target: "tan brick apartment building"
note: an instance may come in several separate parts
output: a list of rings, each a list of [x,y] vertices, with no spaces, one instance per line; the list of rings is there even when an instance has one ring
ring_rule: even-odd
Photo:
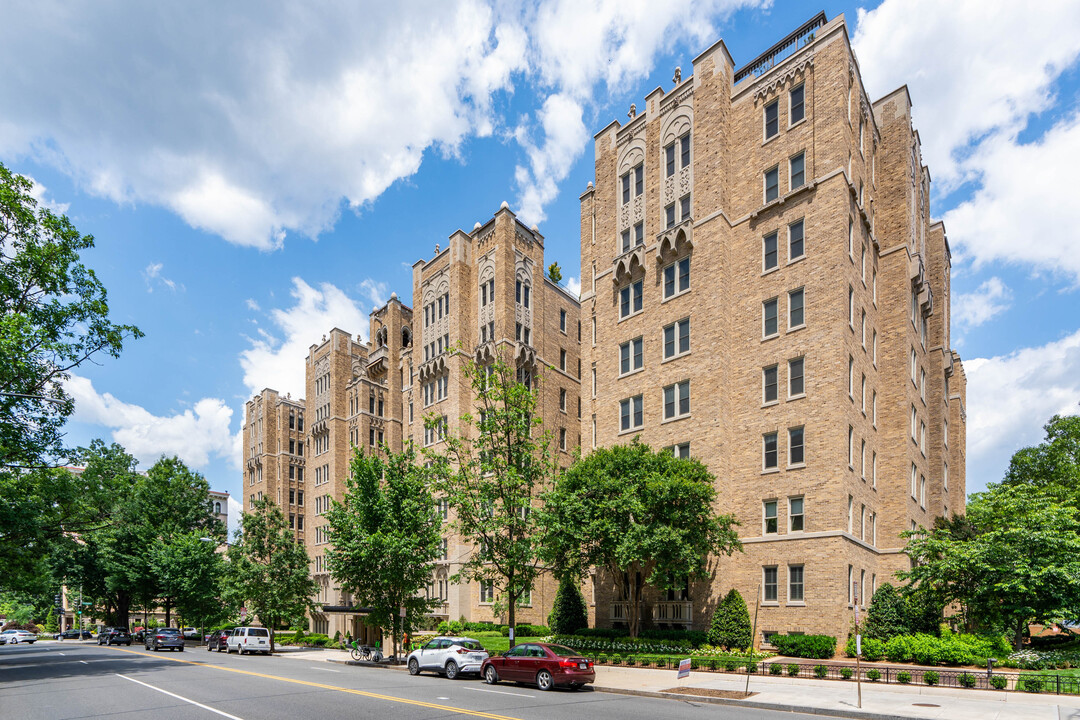
[[[431,413],[452,424],[473,402],[455,347],[481,361],[499,352],[516,364],[523,379],[542,377],[539,413],[564,453],[640,439],[704,461],[718,479],[718,510],[736,514],[746,552],[716,561],[714,579],[645,594],[643,619],[663,626],[704,628],[719,597],[735,586],[750,603],[760,598],[759,640],[779,631],[845,635],[855,602],[865,606],[877,585],[907,565],[900,533],[965,508],[965,375],[949,340],[950,254],[943,226],[929,219],[929,182],[905,87],[873,102],[866,95],[842,15],[828,22],[822,13],[739,70],[721,40],[694,60],[693,73],[649,94],[624,126],[615,121],[595,135],[595,181],[581,197],[581,302],[545,277],[543,236],[519,222],[505,204],[489,222],[450,236],[448,245],[413,266],[413,307],[394,298],[370,315],[369,344],[336,327],[308,350],[306,400],[292,400],[268,389],[248,402],[245,424],[245,509],[264,492],[281,504],[310,553],[324,611],[313,616],[313,630],[369,635],[351,601],[326,575],[322,516],[331,496],[340,500],[352,446],[400,448],[406,439],[423,449],[440,441],[422,420]],[[427,592],[441,601],[440,617],[492,620],[488,597],[478,585],[448,582],[470,545],[450,535]],[[620,583],[599,575],[586,590],[596,625],[618,624],[627,614]],[[518,616],[521,622],[544,622],[555,590],[542,580]]]
[[[845,635],[855,601],[865,606],[877,584],[907,565],[899,533],[964,508],[965,378],[960,360],[949,344],[949,250],[943,226],[929,220],[929,182],[905,87],[871,103],[864,89],[842,16],[829,21],[821,14],[739,71],[721,40],[693,60],[693,74],[652,92],[624,126],[615,121],[595,135],[595,181],[581,197],[582,314],[587,331],[582,347],[585,450],[640,439],[704,461],[718,479],[718,509],[736,514],[746,552],[718,561],[714,579],[646,597],[645,616],[659,623],[704,627],[717,600],[733,586],[751,603],[761,597],[760,638],[779,631]],[[597,625],[620,621],[626,611],[620,584],[608,581],[595,592]]]
[[[323,517],[332,497],[341,501],[353,446],[375,453],[384,445],[398,451],[410,439],[418,450],[439,446],[438,432],[424,427],[425,416],[438,415],[452,428],[464,412],[474,413],[472,391],[461,367],[468,356],[482,363],[498,355],[518,368],[518,377],[539,389],[538,411],[567,465],[580,441],[580,310],[576,297],[545,277],[543,236],[519,222],[505,203],[489,222],[452,234],[446,247],[436,246],[434,257],[413,264],[413,308],[405,305],[396,297],[370,314],[369,344],[336,327],[310,348],[306,363],[306,400],[293,401],[268,388],[247,403],[244,431],[246,474],[245,509],[264,494],[270,494],[283,509],[312,558],[312,572],[321,589],[316,600],[323,610],[312,617],[314,631],[373,639],[349,593],[342,591],[330,578],[325,565],[326,540]],[[477,583],[455,584],[449,581],[472,548],[461,538],[447,532],[442,560],[437,563],[427,593],[440,601],[439,618],[493,620],[490,594]],[[544,577],[516,616],[523,622],[545,623],[556,587]]]

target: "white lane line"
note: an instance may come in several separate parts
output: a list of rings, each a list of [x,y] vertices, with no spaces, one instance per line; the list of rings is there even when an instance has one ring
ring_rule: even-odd
[[[461,689],[474,691],[491,693],[509,695],[530,698],[534,698],[535,696],[525,694],[508,692],[477,688],[465,687]]]
[[[323,667],[309,666],[311,670],[312,669],[327,671],[337,673],[341,672],[341,671],[333,669]]]
[[[61,656],[65,656],[65,654],[66,653],[62,652],[57,653]]]
[[[141,685],[148,688],[193,705],[222,716],[231,720],[242,720],[242,719],[198,702],[191,700],[124,675],[117,673],[117,676]]]
[[[82,660],[78,661],[83,664],[90,664],[86,661]]]

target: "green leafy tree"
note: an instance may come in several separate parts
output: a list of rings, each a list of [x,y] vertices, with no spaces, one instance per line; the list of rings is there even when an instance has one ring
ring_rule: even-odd
[[[753,642],[751,622],[747,606],[741,594],[733,587],[716,608],[713,614],[708,632],[708,639],[710,644],[723,647],[730,650],[749,648]]]
[[[553,634],[560,635],[572,634],[583,628],[588,627],[588,610],[577,578],[570,575],[564,575],[560,580],[548,621],[549,628]]]
[[[869,638],[887,640],[896,635],[908,634],[909,630],[905,619],[906,611],[904,598],[895,586],[887,582],[880,585],[873,595],[862,630],[862,634]]]
[[[325,515],[331,548],[326,554],[327,565],[332,577],[353,594],[359,603],[372,609],[367,619],[377,626],[390,629],[396,658],[402,633],[411,634],[412,628],[423,622],[435,603],[421,592],[431,580],[434,563],[440,558],[441,522],[424,468],[418,465],[412,445],[408,443],[402,453],[389,453],[385,460],[377,456],[365,456],[359,447],[354,453],[342,503],[334,502]],[[405,608],[405,618],[400,617],[400,608]]]
[[[971,537],[958,537],[945,528],[905,533],[909,540],[905,550],[914,563],[912,569],[899,575],[927,588],[939,602],[959,602],[968,628],[982,624],[1013,629],[1015,648],[1020,649],[1028,622],[1046,622],[1074,612],[1080,604],[1080,522],[1076,508],[1060,504],[1038,488],[1025,484],[991,484],[987,491],[973,496],[967,507],[967,521],[972,532]]]
[[[226,577],[226,592],[230,602],[235,605],[246,605],[253,616],[271,631],[271,652],[274,648],[275,629],[285,623],[301,622],[306,612],[313,608],[312,599],[319,589],[309,574],[310,560],[304,547],[296,541],[283,513],[270,497],[266,496],[256,501],[250,511],[241,517],[241,537],[228,551],[229,568]]]
[[[1003,484],[1017,486],[1021,485],[1039,489],[1042,493],[1065,505],[1080,509],[1080,415],[1065,416],[1055,415],[1044,427],[1047,439],[1037,446],[1024,448],[1013,454]]]
[[[562,276],[561,268],[557,262],[552,262],[548,268],[548,276],[551,281],[557,284],[561,282]]]
[[[178,533],[169,539],[159,538],[152,549],[150,560],[151,569],[160,584],[161,594],[169,598],[181,617],[191,624],[206,627],[220,623],[233,614],[233,609],[223,599],[223,581],[226,570],[223,556],[217,550],[219,545],[218,540],[204,535],[200,531]]]
[[[54,609],[50,606],[44,625],[46,632],[51,633],[59,632],[56,614]]]
[[[709,557],[741,549],[733,516],[716,514],[712,508],[716,497],[715,479],[698,460],[676,458],[668,451],[655,452],[637,440],[633,444],[599,449],[575,463],[561,475],[554,491],[548,494],[542,513],[544,557],[550,562],[580,573],[590,566],[603,567],[622,586],[628,605],[629,631],[635,638],[640,628],[639,602],[644,581],[667,590],[676,578],[702,579],[708,577]]]
[[[1,582],[8,588],[33,579],[37,561],[48,553],[50,544],[102,522],[94,491],[77,476],[53,468],[69,455],[63,444],[62,426],[75,407],[63,384],[71,371],[85,362],[101,356],[118,357],[125,340],[143,335],[136,327],[111,323],[105,288],[92,270],[81,263],[80,253],[94,246],[92,236],[82,236],[68,219],[39,206],[31,195],[32,183],[0,164],[0,567],[5,568]]]
[[[440,433],[443,442],[433,450],[425,451],[438,487],[454,511],[453,528],[474,547],[453,578],[490,585],[495,616],[505,613],[513,633],[518,603],[529,594],[543,566],[540,557],[541,534],[535,507],[543,491],[550,488],[559,469],[549,434],[540,432],[541,420],[535,416],[536,390],[520,380],[516,369],[499,357],[485,365],[463,360],[462,371],[473,388],[478,417],[468,413],[461,416],[456,433],[445,426],[439,417],[427,417],[425,426]]]

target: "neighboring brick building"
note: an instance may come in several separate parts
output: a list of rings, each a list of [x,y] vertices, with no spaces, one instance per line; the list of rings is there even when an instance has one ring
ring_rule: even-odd
[[[595,180],[581,197],[582,361],[585,369],[583,451],[640,439],[702,460],[718,479],[718,509],[737,516],[745,552],[718,560],[713,580],[646,595],[644,618],[667,626],[704,628],[718,599],[735,586],[751,606],[760,596],[759,638],[786,631],[845,636],[855,601],[866,606],[876,586],[907,565],[900,533],[964,509],[965,375],[949,339],[950,253],[943,226],[929,219],[929,182],[905,87],[873,103],[866,95],[842,16],[827,22],[822,13],[739,71],[721,40],[694,59],[692,76],[676,75],[673,89],[655,89],[624,126],[614,121],[595,136]],[[620,584],[601,577],[594,591],[594,617],[599,626],[621,622],[626,611]]]
[[[570,462],[572,449],[580,445],[580,312],[577,298],[545,277],[542,235],[519,222],[505,204],[491,220],[467,233],[457,230],[431,260],[418,260],[413,266],[414,309],[403,305],[396,297],[370,314],[369,344],[336,327],[309,349],[306,365],[306,401],[282,400],[274,390],[265,390],[248,403],[244,430],[248,494],[244,509],[264,493],[271,494],[288,514],[312,559],[312,573],[320,587],[311,629],[332,635],[339,631],[367,641],[375,640],[375,630],[366,626],[351,597],[333,582],[326,571],[323,514],[332,499],[342,500],[353,446],[362,446],[367,453],[378,452],[383,444],[396,451],[411,439],[417,451],[440,444],[437,432],[423,427],[426,415],[441,415],[452,429],[462,413],[474,413],[472,390],[461,368],[467,356],[484,363],[498,354],[518,368],[520,377],[539,389],[538,414],[552,434],[564,465]],[[449,580],[472,549],[463,539],[447,533],[444,557],[437,563],[427,593],[442,602],[435,614],[442,619],[494,620],[490,600],[476,583],[454,584]],[[555,584],[544,576],[517,615],[520,622],[544,623],[554,598]],[[284,467],[295,464],[300,472],[307,471],[285,492]],[[287,411],[301,420],[299,431],[287,431],[284,418]]]

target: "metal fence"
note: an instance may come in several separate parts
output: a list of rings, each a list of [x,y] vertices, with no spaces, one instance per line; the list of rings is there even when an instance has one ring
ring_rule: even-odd
[[[913,685],[1055,694],[1080,694],[1080,677],[1037,671],[1028,672],[949,669],[935,669],[872,665],[864,665],[859,670],[863,682],[874,684],[909,684]],[[778,677],[792,677],[856,682],[856,669],[855,665],[824,662],[777,662],[761,661],[753,665],[751,674]],[[592,659],[599,664],[613,664],[646,667],[677,668],[679,660],[675,657],[625,656],[615,662],[614,657],[600,654]],[[692,668],[696,670],[713,670],[745,675],[747,671],[745,659],[695,657],[691,654]]]

